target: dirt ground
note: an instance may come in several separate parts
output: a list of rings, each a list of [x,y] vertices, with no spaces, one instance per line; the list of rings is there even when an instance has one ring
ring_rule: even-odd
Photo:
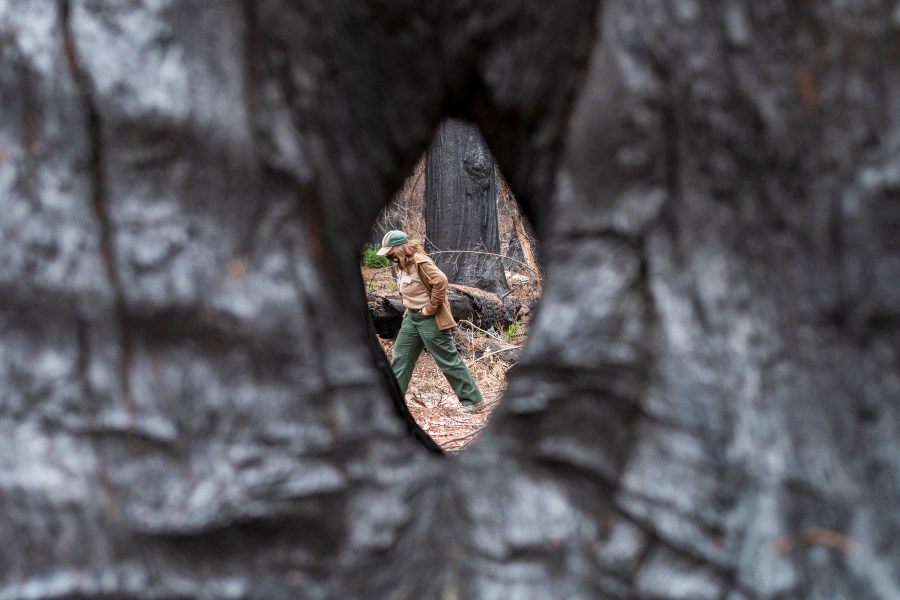
[[[506,375],[511,364],[484,350],[484,345],[494,339],[482,332],[466,328],[464,324],[453,331],[457,348],[480,388],[486,404],[483,410],[473,413],[464,411],[446,380],[429,354],[423,353],[417,364],[406,398],[407,407],[420,426],[447,452],[455,453],[469,445],[486,425],[499,403],[507,385]],[[374,269],[363,267],[362,273],[367,293],[373,291],[391,291],[395,290],[389,269]],[[509,331],[499,334],[499,341],[518,347],[524,347],[527,337],[530,312],[526,307],[520,321]],[[513,293],[523,299],[523,305],[534,305],[537,296],[532,285],[521,282],[513,285]],[[381,346],[390,359],[393,341],[378,338]],[[518,281],[512,276],[511,282]]]

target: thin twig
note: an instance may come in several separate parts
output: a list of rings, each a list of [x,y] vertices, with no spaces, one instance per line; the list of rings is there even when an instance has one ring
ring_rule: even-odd
[[[499,340],[501,339],[499,335],[495,333],[493,334],[477,326],[470,321],[462,318],[459,322],[460,325],[465,324],[473,328],[478,330],[491,337]]]
[[[439,444],[449,444],[455,442],[462,442],[470,439],[474,437],[480,433],[481,428],[476,429],[476,430],[461,436],[448,439],[441,439]]]
[[[540,279],[538,273],[533,267],[522,261],[500,254],[483,251],[461,250],[445,250],[447,251],[436,250],[428,254],[431,256],[442,254],[461,254],[465,253],[472,254],[479,254],[497,257],[506,260],[514,262],[530,270],[539,281]]]

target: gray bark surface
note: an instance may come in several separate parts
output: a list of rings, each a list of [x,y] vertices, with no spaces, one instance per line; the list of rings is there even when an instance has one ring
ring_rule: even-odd
[[[669,599],[900,598],[900,201],[900,15],[894,1],[662,0],[550,3],[374,0],[238,1],[7,0],[0,3],[0,545],[0,599],[298,598],[638,598]],[[369,328],[357,257],[373,220],[429,141],[445,109],[477,122],[540,238],[546,275],[541,307],[505,398],[482,436],[461,456],[439,457],[419,443]]]
[[[494,161],[477,126],[459,119],[445,119],[440,124],[427,152],[425,170],[425,198],[426,250],[451,282],[474,287],[496,293],[502,293],[508,290],[500,248],[498,221],[497,194]]]

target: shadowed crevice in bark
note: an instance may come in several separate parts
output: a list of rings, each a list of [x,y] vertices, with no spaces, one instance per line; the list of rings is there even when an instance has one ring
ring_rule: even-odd
[[[258,63],[260,55],[259,24],[253,0],[241,0],[241,6],[244,19],[244,100],[247,113],[250,119],[257,153],[265,141],[259,120],[263,117],[259,116],[260,98],[260,80]],[[247,261],[253,256],[257,242],[261,232],[267,223],[268,218],[273,208],[269,203],[267,198],[260,198],[245,241],[241,246],[239,253],[243,260]],[[269,174],[276,179],[278,174],[274,170]]]
[[[123,387],[123,399],[127,407],[133,407],[131,384],[131,372],[134,355],[134,346],[128,309],[119,274],[114,227],[109,215],[105,168],[105,145],[102,119],[95,101],[95,93],[90,75],[82,66],[79,55],[78,44],[72,30],[71,0],[59,0],[59,12],[65,53],[70,71],[78,88],[86,117],[86,138],[89,142],[90,161],[87,166],[92,184],[92,205],[100,236],[100,249],[107,278],[114,293],[121,355],[120,374]]]
[[[90,324],[83,319],[76,320],[76,330],[78,349],[77,363],[78,373],[78,378],[80,383],[82,398],[86,406],[86,412],[92,415],[96,410],[96,398],[89,372],[91,349],[89,335]]]
[[[693,548],[682,545],[673,544],[668,540],[659,536],[652,524],[630,514],[617,506],[613,511],[618,522],[641,532],[641,542],[629,549],[628,564],[622,564],[619,570],[604,570],[605,575],[627,586],[637,586],[637,579],[646,568],[659,568],[653,562],[659,562],[661,553],[667,555],[663,560],[678,562],[678,568],[684,575],[686,580],[690,578],[692,570],[703,574],[700,579],[707,577],[713,577],[721,589],[722,597],[729,597],[729,594],[741,594],[737,597],[755,598],[754,589],[741,583],[735,570],[712,561],[706,556],[695,553]],[[723,532],[710,532],[710,536],[721,536]],[[684,515],[685,519],[690,519],[690,515]],[[658,585],[662,582],[656,582],[652,585]],[[647,597],[656,597],[651,594]]]

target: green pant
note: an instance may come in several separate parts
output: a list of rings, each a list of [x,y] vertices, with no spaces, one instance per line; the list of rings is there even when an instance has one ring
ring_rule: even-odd
[[[417,361],[423,349],[427,349],[441,370],[462,404],[467,405],[477,404],[482,401],[482,396],[471,374],[456,349],[450,329],[440,331],[434,317],[425,317],[417,313],[410,312],[404,320],[392,350],[392,368],[403,395],[405,395]]]

